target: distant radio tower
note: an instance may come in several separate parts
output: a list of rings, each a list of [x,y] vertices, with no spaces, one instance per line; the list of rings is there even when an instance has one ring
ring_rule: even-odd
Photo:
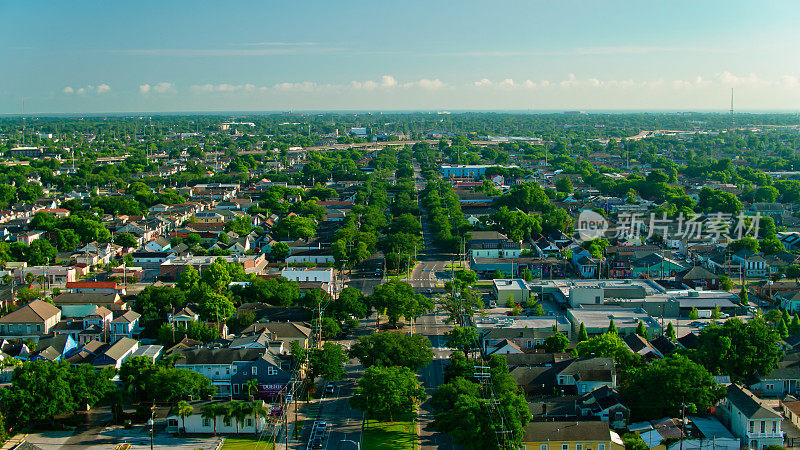
[[[731,88],[731,97],[730,114],[733,115],[734,113],[734,90],[735,89]]]

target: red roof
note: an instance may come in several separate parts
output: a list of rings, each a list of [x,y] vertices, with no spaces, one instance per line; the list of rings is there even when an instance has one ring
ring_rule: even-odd
[[[66,282],[66,288],[69,289],[117,289],[117,282],[87,281],[78,281],[74,282]]]

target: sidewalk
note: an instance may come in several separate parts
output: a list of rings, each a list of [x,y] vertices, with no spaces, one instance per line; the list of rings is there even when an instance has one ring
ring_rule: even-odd
[[[18,434],[8,439],[0,448],[0,450],[9,450],[20,444],[25,440],[28,435],[27,433],[23,434]]]

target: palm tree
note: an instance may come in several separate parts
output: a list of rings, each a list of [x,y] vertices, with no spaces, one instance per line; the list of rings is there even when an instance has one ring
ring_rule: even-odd
[[[254,399],[253,391],[258,392],[258,380],[256,379],[249,379],[245,384],[245,389],[247,390],[248,396],[251,401]]]
[[[248,402],[247,407],[250,413],[254,416],[255,424],[255,432],[257,433],[259,432],[258,425],[258,420],[260,416],[266,417],[268,413],[268,409],[264,405],[263,400],[254,401]]]
[[[231,402],[227,404],[221,404],[217,405],[217,414],[223,417],[224,422],[229,424],[233,416],[232,407]],[[237,425],[238,428],[238,422]]]
[[[213,420],[213,433],[215,437],[217,430],[215,425],[217,424],[216,420],[218,413],[218,409],[217,405],[210,404],[205,406],[201,409],[201,418],[206,419]]]
[[[236,401],[231,401],[229,405],[231,417],[232,415],[235,420],[236,424],[237,434],[239,434],[241,424],[243,426],[246,419],[250,414],[251,412],[248,407],[248,403],[244,402]]]
[[[46,283],[46,278],[45,276],[40,274],[41,275],[36,276],[36,282],[39,284],[40,288],[40,289],[44,289],[45,281]]]
[[[186,431],[185,424],[185,417],[190,416],[193,412],[194,408],[186,401],[180,401],[177,405],[177,414],[181,417],[183,426],[184,433]]]

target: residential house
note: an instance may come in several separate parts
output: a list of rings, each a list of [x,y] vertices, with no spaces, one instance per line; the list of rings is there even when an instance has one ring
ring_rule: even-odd
[[[768,374],[764,375],[756,375],[755,379],[750,382],[750,389],[754,392],[758,392],[760,395],[772,397],[783,397],[786,395],[798,395],[800,392],[800,361],[794,360],[785,360],[778,363],[777,367]]]
[[[110,325],[113,318],[113,314],[107,307],[99,306],[94,311],[83,318],[82,323],[83,329],[78,335],[78,341],[82,345],[92,340],[96,340],[102,342],[106,342],[109,337]]]
[[[113,281],[75,281],[66,283],[66,293],[106,293],[113,294],[118,293],[122,295],[126,294],[124,287],[119,286],[117,282]]]
[[[728,386],[727,395],[716,408],[721,420],[740,441],[743,447],[748,447],[752,449],[763,450],[770,445],[783,446],[784,442],[781,425],[782,417],[768,402],[759,398],[748,389],[732,384]]]
[[[218,387],[217,396],[226,397],[232,395],[245,394],[245,385],[248,380],[255,378],[258,382],[258,398],[270,398],[275,396],[283,390],[291,377],[289,361],[280,356],[275,355],[265,349],[253,348],[202,348],[200,349],[191,349],[179,352],[180,357],[175,361],[175,367],[192,370],[205,376],[211,380],[213,385]]]
[[[601,261],[599,258],[593,258],[587,250],[574,245],[572,249],[572,264],[578,272],[582,278],[593,278],[597,276],[597,271]]]
[[[187,306],[182,309],[176,312],[168,313],[168,322],[176,328],[181,328],[186,329],[189,324],[199,321],[199,314],[194,311],[193,309]]]
[[[608,422],[610,427],[616,429],[620,429],[627,426],[630,415],[630,410],[627,406],[623,404],[617,391],[606,386],[601,387],[581,396],[576,403],[581,416],[586,418],[593,417]]]
[[[135,311],[129,310],[112,320],[110,324],[110,328],[112,340],[115,340],[121,337],[132,337],[140,332],[140,330],[138,325],[141,315]]]
[[[27,358],[31,361],[59,361],[63,358],[66,358],[76,351],[78,344],[69,334],[62,334],[54,336],[43,338],[38,341],[36,345],[36,351]]]
[[[0,337],[5,338],[37,338],[42,335],[50,333],[52,328],[61,320],[61,310],[49,303],[36,299],[27,304],[22,306],[0,318]]]
[[[160,253],[163,252],[167,252],[171,247],[170,241],[164,238],[159,236],[152,239],[145,243],[143,247],[145,251],[150,252],[156,252]]]
[[[126,337],[121,337],[103,351],[99,353],[92,359],[91,364],[97,366],[112,366],[119,369],[124,361],[131,357],[139,347],[139,343],[137,340]]]
[[[721,288],[720,277],[701,266],[695,266],[685,272],[680,274],[676,277],[678,281],[692,288],[697,288],[717,290]]]
[[[126,302],[124,302],[118,293],[64,293],[57,296],[53,299],[53,303],[57,306],[64,308],[68,306],[103,306],[112,311],[126,310],[128,307]]]
[[[249,414],[244,417],[242,422],[237,424],[235,418],[219,415],[213,419],[204,417],[202,413],[205,408],[224,405],[223,401],[217,400],[213,401],[191,401],[192,413],[185,417],[180,417],[174,409],[166,419],[166,431],[177,433],[210,434],[215,432],[228,435],[239,433],[252,435],[261,433],[268,425],[271,419],[263,414],[257,415]],[[278,415],[280,411],[279,407],[270,410],[268,416]],[[266,409],[268,405],[262,401],[261,406]]]
[[[763,256],[755,253],[746,248],[742,248],[731,256],[731,262],[739,266],[740,270],[744,272],[746,277],[766,277],[768,269],[766,261]]]
[[[625,444],[617,433],[610,429],[608,421],[570,421],[568,422],[529,422],[525,429],[521,445],[522,450],[621,450],[625,448]]]
[[[506,235],[492,231],[477,231],[471,233],[471,237],[467,244],[471,257],[476,258],[512,258],[520,256],[522,251],[521,243],[510,239]]]
[[[617,379],[615,366],[613,358],[576,358],[568,363],[565,367],[559,369],[556,373],[556,380],[557,384],[563,391],[581,394],[589,393],[603,386],[613,389],[617,387]]]

